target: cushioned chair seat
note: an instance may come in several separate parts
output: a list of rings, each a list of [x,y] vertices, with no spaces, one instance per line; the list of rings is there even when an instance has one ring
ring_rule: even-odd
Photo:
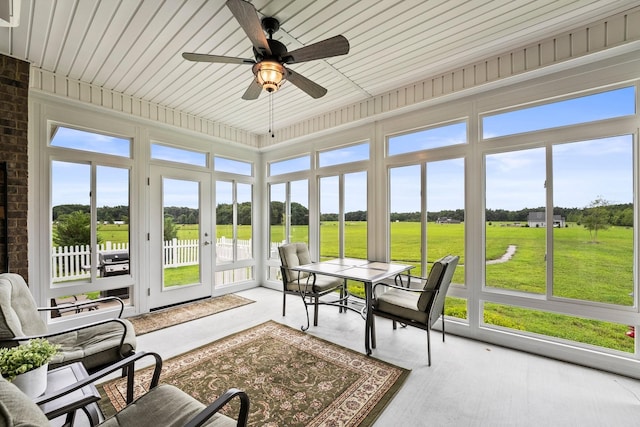
[[[333,290],[343,285],[343,279],[330,276],[319,275],[315,275],[315,283],[312,277],[307,281],[306,277],[299,280],[294,280],[287,283],[287,290],[298,292],[302,291],[307,292],[323,293],[327,291]]]
[[[418,301],[421,293],[402,291],[395,289],[390,289],[374,300],[374,305],[375,309],[396,316],[401,317],[408,320],[412,320],[419,323],[426,324],[428,317],[428,313],[418,310]]]
[[[122,351],[124,355],[130,354],[135,350],[136,338],[133,325],[127,319],[119,319],[115,321],[98,324],[90,328],[70,332],[48,338],[50,342],[61,345],[60,351],[49,364],[51,369],[74,362],[81,359],[86,369],[91,371],[123,357],[118,353]],[[127,327],[123,345],[121,351],[118,347],[124,330],[123,325]]]
[[[136,400],[112,417],[99,425],[103,427],[131,426],[140,425],[143,418],[145,426],[172,427],[184,426],[191,419],[205,408],[203,404],[171,385],[163,384],[153,389]],[[217,413],[204,425],[219,427],[236,426],[236,421],[224,415]]]

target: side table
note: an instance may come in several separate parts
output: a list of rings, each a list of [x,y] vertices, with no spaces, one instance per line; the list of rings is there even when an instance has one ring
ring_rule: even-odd
[[[65,426],[72,426],[74,422],[76,411],[81,408],[86,414],[91,426],[96,426],[99,422],[99,410],[97,403],[100,399],[100,395],[94,384],[88,384],[87,386],[52,401],[41,404],[40,407],[47,417],[50,420],[66,414]],[[48,371],[47,386],[45,394],[49,394],[55,391],[68,386],[88,377],[88,374],[84,366],[80,361]]]

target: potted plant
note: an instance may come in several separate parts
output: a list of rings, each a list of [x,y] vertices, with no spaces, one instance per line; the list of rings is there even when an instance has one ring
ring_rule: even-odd
[[[40,338],[38,339],[33,339],[26,343],[18,346],[6,348],[0,348],[0,374],[9,381],[12,382],[26,394],[32,397],[40,396],[46,390],[46,383],[48,364],[54,355],[58,352],[59,346],[51,343],[45,339]]]

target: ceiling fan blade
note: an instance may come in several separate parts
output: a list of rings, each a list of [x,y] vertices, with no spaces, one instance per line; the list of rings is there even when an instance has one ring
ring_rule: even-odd
[[[183,58],[191,61],[200,62],[224,63],[239,64],[253,64],[256,62],[252,59],[242,58],[223,56],[214,55],[183,52],[182,54]]]
[[[287,80],[305,92],[312,97],[317,99],[323,96],[327,93],[327,89],[323,87],[303,76],[287,68]]]
[[[262,54],[271,55],[271,51],[255,7],[250,3],[243,0],[227,0],[226,4],[252,43],[255,49]]]
[[[261,93],[262,89],[262,85],[256,80],[258,79],[254,79],[243,95],[241,99],[248,100],[254,100],[258,98]]]
[[[300,48],[288,53],[285,63],[298,63],[318,59],[347,54],[350,48],[348,40],[343,35],[338,35],[322,41]]]

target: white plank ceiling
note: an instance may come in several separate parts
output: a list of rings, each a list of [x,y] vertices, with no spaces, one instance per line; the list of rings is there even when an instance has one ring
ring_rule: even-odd
[[[315,100],[288,82],[273,97],[276,127],[288,125],[446,71],[535,42],[637,6],[639,1],[580,0],[251,0],[260,16],[274,16],[281,22],[281,29],[273,36],[292,50],[340,34],[349,40],[351,48],[348,55],[288,66],[293,70],[327,88],[328,94]],[[248,58],[253,58],[251,44],[223,0],[19,0],[20,4],[20,22],[18,27],[0,27],[0,53],[28,61],[42,69],[260,135],[268,132],[268,96],[264,91],[258,100],[246,101],[240,98],[253,78],[250,65],[188,62],[180,56],[184,51]]]

